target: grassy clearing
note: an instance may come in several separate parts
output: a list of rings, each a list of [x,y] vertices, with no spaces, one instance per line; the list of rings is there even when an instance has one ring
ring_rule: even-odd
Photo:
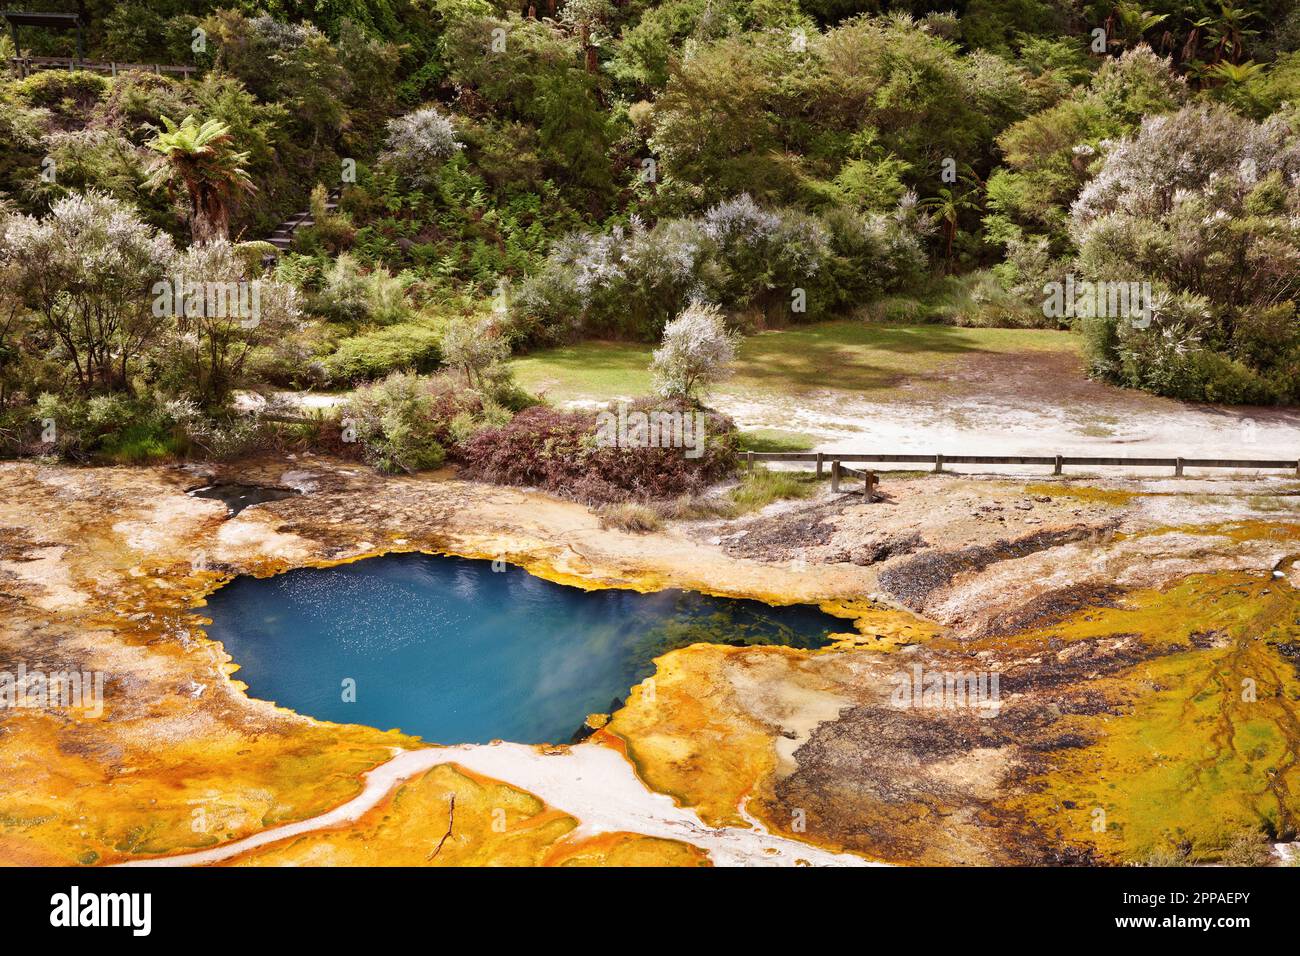
[[[766,452],[800,452],[812,450],[818,441],[815,437],[800,432],[771,428],[762,428],[739,432],[738,446],[741,451]]]
[[[739,350],[734,377],[720,388],[724,394],[762,393],[796,396],[829,388],[881,398],[909,378],[926,375],[965,355],[1050,351],[1077,352],[1077,339],[1068,332],[1051,330],[957,327],[945,325],[898,325],[841,320],[749,335]],[[652,384],[648,370],[653,344],[585,342],[524,355],[510,363],[520,383],[531,391],[543,391],[553,401],[605,401],[649,393]]]
[[[647,394],[653,389],[648,368],[653,349],[650,344],[587,341],[561,347],[534,352],[511,361],[510,365],[520,385],[531,392],[542,393],[553,401],[588,400],[608,401],[621,397],[632,397]]]

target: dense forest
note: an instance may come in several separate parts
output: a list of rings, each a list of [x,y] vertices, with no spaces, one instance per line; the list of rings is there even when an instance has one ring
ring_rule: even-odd
[[[257,420],[231,411],[239,392],[352,389],[342,413],[371,462],[398,471],[432,466],[457,449],[465,462],[498,460],[501,443],[574,425],[515,386],[504,365],[509,355],[589,337],[656,342],[696,334],[724,355],[735,335],[828,318],[1074,329],[1084,339],[1090,375],[1190,402],[1268,404],[1300,402],[1300,6],[1289,0],[1087,3],[1070,0],[981,0],[952,4],[827,0],[419,0],[211,3],[200,0],[51,1],[31,7],[81,12],[88,61],[193,66],[195,73],[13,68],[0,83],[0,443],[5,451],[140,461],[175,454],[233,455],[266,439]],[[1049,288],[1105,288],[1097,283],[1144,289],[1142,318],[1104,308],[1047,308]],[[187,282],[256,290],[257,317],[185,308]],[[75,55],[74,35],[28,27],[0,41],[3,59]],[[303,209],[312,214],[283,255],[267,244],[280,222]],[[341,449],[326,421],[298,439]],[[665,368],[663,396],[696,401]]]

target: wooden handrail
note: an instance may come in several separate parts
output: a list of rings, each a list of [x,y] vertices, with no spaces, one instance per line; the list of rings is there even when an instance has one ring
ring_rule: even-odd
[[[892,453],[826,452],[746,452],[747,463],[768,462],[855,463],[901,463],[928,464],[940,468],[946,464],[1011,464],[1052,466],[1058,475],[1063,466],[1146,467],[1171,467],[1180,475],[1184,468],[1269,469],[1293,469],[1300,476],[1300,459],[1144,457],[1084,456],[1049,455],[1039,456],[1009,455],[972,455]]]
[[[115,76],[118,72],[137,71],[159,74],[163,73],[180,74],[186,77],[200,71],[197,66],[187,65],[147,64],[111,62],[95,62],[83,60],[73,57],[45,57],[26,56],[9,58],[8,62],[24,77],[37,70],[46,69],[84,70],[94,72],[108,73]]]

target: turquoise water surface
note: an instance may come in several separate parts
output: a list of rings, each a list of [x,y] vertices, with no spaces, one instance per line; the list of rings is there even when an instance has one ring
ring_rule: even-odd
[[[723,599],[677,589],[645,594],[622,590],[587,591],[548,582],[512,566],[495,572],[491,562],[407,553],[374,558],[332,568],[307,568],[264,579],[240,577],[211,595],[201,613],[213,619],[206,631],[232,654],[251,695],[317,718],[402,730],[440,744],[481,743],[497,738],[522,743],[568,743],[589,712],[609,712],[634,684],[653,673],[652,657],[691,643],[780,644],[805,648],[825,647],[829,632],[846,630],[845,622],[810,606],[772,607],[756,601]],[[355,702],[343,700],[347,680],[355,681]]]

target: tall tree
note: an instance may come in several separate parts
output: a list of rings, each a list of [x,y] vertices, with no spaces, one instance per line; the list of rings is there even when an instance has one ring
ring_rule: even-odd
[[[921,200],[920,205],[931,210],[932,222],[942,223],[946,242],[946,257],[950,267],[952,262],[954,241],[958,232],[960,219],[963,213],[978,211],[979,207],[976,201],[978,194],[974,188],[959,192],[945,187],[937,189],[937,195]]]
[[[606,0],[568,0],[561,13],[561,21],[576,32],[584,52],[584,63],[587,73],[596,73],[599,68],[599,55],[598,50],[602,32],[615,12],[613,4]]]
[[[197,243],[228,239],[231,202],[239,191],[254,192],[255,187],[243,166],[250,154],[236,150],[229,126],[212,118],[201,124],[190,114],[178,125],[167,117],[162,117],[164,128],[149,143],[149,148],[160,154],[146,184],[152,189],[165,189],[174,194],[184,188],[190,202],[192,240]]]

